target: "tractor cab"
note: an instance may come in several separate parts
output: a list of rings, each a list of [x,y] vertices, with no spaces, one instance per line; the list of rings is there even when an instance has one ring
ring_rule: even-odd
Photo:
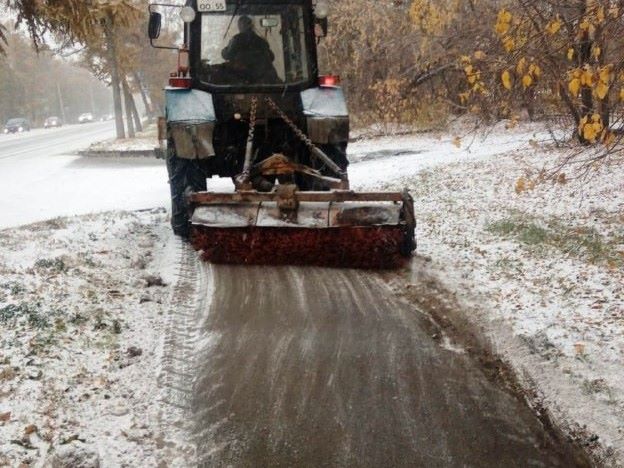
[[[317,77],[317,67],[312,34],[310,32],[311,19],[306,15],[303,6],[295,4],[286,6],[265,2],[238,5],[230,3],[224,12],[207,12],[199,13],[199,18],[191,28],[191,38],[190,51],[198,84],[203,87],[232,88],[260,87],[266,89],[278,87],[301,87],[310,86],[313,77]]]
[[[179,50],[180,58],[176,77],[172,76],[172,85],[179,87],[191,87],[212,92],[280,92],[305,89],[318,86],[319,77],[316,53],[316,41],[327,33],[327,6],[324,0],[313,1],[309,0],[189,0],[180,15],[186,26],[184,32],[184,44]],[[155,3],[150,6],[150,37],[153,41],[158,38],[162,16],[156,9],[168,5]]]

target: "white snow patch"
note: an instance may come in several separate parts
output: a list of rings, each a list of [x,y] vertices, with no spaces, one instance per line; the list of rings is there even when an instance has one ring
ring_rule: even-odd
[[[175,418],[162,417],[156,382],[161,356],[161,344],[170,292],[170,273],[160,270],[170,259],[172,237],[166,227],[164,209],[132,213],[118,213],[57,220],[0,232],[0,320],[3,331],[0,342],[0,465],[17,466],[24,463],[48,467],[50,457],[72,444],[94,450],[103,466],[154,466],[173,457],[159,441],[170,432],[167,425],[176,423]],[[149,276],[163,278],[166,285],[147,287]]]

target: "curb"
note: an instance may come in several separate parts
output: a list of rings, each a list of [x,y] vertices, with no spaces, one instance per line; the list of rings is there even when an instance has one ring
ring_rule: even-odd
[[[86,150],[78,152],[78,155],[84,157],[112,158],[142,158],[147,157],[152,158],[156,158],[156,154],[155,150],[151,149],[152,150],[141,150],[119,151],[94,151]]]

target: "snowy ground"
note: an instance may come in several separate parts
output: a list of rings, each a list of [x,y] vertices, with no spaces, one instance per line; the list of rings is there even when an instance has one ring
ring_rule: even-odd
[[[560,184],[544,184],[518,194],[514,189],[517,179],[562,155],[546,143],[548,135],[536,124],[507,130],[501,124],[484,137],[463,137],[462,132],[381,138],[352,144],[350,176],[355,189],[411,189],[415,198],[419,229],[419,256],[404,281],[416,282],[423,270],[458,301],[462,313],[534,389],[558,422],[574,431],[584,427],[592,448],[604,448],[609,464],[624,463],[624,275],[624,209],[624,168],[600,167],[589,180],[568,180]],[[0,232],[0,319],[4,332],[0,352],[0,466],[30,460],[42,462],[48,455],[77,444],[102,457],[104,466],[151,464],[185,448],[159,433],[164,416],[158,414],[154,396],[169,286],[146,286],[149,274],[163,274],[163,265],[171,264],[172,244],[164,211],[108,214],[58,220],[13,229],[31,221],[116,209],[166,207],[168,194],[164,166],[143,161],[84,161],[59,150],[54,157],[38,157],[35,146],[27,158],[3,157],[0,140],[0,228],[10,228]],[[39,191],[27,192],[19,178],[26,172]],[[225,184],[212,180],[212,188],[223,188]]]
[[[171,438],[171,431],[160,431],[176,422],[163,411],[156,379],[162,360],[162,344],[173,275],[167,274],[176,264],[175,245],[166,226],[166,211],[158,209],[132,213],[120,212],[67,219],[56,219],[22,228],[0,231],[0,325],[3,330],[0,341],[0,466],[49,466],[56,461],[63,466],[80,466],[79,461],[96,460],[104,466],[156,466],[161,459],[170,461],[184,453],[184,447]]]

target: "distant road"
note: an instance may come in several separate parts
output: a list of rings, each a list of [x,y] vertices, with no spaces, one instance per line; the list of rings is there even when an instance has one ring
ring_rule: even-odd
[[[152,158],[132,159],[107,159],[83,158],[76,156],[76,152],[95,142],[115,138],[114,122],[98,122],[93,124],[71,125],[48,130],[38,129],[21,134],[0,135],[0,229],[16,226],[63,216],[70,216],[112,210],[130,210],[166,206],[168,198],[168,188],[166,171],[162,162]]]
[[[39,157],[42,155],[49,156],[64,154],[70,154],[87,146],[96,141],[114,138],[114,121],[79,125],[68,125],[63,127],[51,129],[37,129],[20,134],[0,134],[0,161],[16,157],[25,158]]]

